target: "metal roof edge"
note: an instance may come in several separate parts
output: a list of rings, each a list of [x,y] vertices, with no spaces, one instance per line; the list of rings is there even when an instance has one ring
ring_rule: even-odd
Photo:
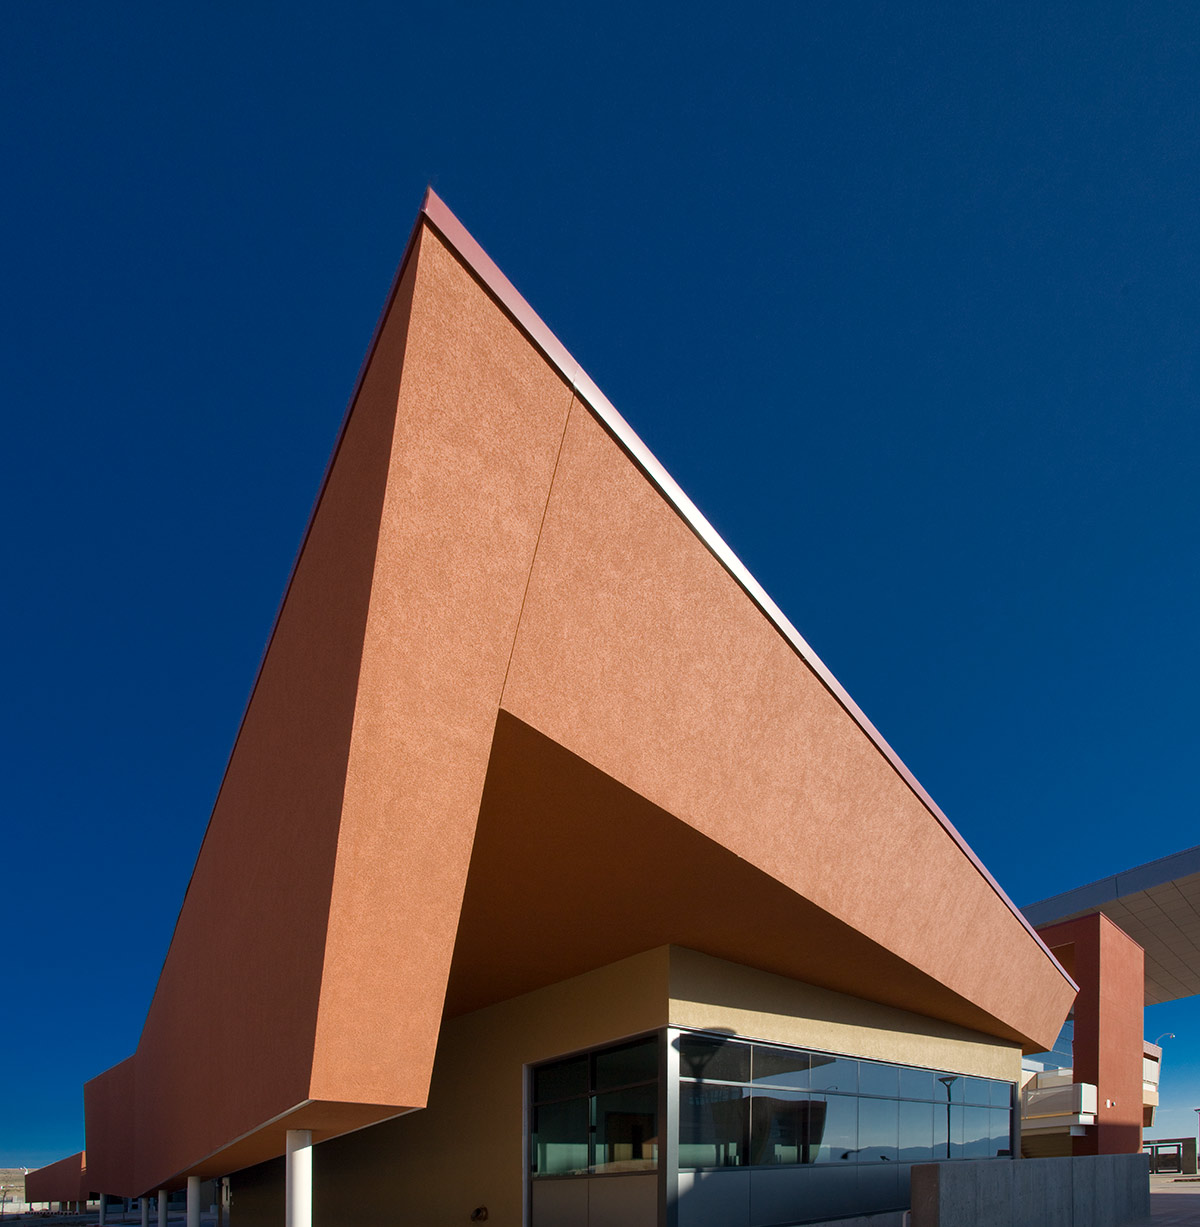
[[[1045,924],[1072,917],[1078,912],[1097,909],[1124,896],[1166,884],[1176,879],[1200,873],[1200,846],[1194,846],[1101,878],[1027,905],[1023,910],[1036,924]]]

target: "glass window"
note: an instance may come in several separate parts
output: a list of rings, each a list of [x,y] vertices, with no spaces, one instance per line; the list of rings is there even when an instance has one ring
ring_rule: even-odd
[[[910,1102],[902,1101],[899,1105],[899,1160],[903,1162],[923,1162],[944,1156],[944,1149],[941,1155],[935,1155],[933,1145],[933,1118],[938,1106],[927,1102]]]
[[[987,1106],[990,1101],[990,1088],[988,1080],[976,1078],[965,1078],[960,1080],[964,1083],[963,1094],[964,1103]]]
[[[813,1053],[811,1059],[810,1088],[815,1091],[837,1091],[843,1093],[856,1094],[858,1090],[858,1061],[854,1059]]]
[[[968,1106],[963,1109],[964,1127],[963,1158],[976,1159],[989,1157],[991,1148],[990,1134],[991,1120],[991,1110],[983,1107]]]
[[[754,1045],[753,1052],[753,1081],[758,1084],[768,1084],[797,1089],[808,1089],[812,1057],[810,1053],[794,1049]]]
[[[758,1165],[769,1165],[853,1162],[857,1158],[858,1140],[858,1100],[853,1097],[807,1095],[801,1092],[780,1091],[769,1093],[755,1091],[752,1102],[751,1145],[751,1163]]]
[[[570,1175],[586,1174],[588,1168],[589,1100],[585,1097],[538,1106],[534,1111],[532,1146],[532,1163],[535,1175]]]
[[[900,1071],[900,1097],[908,1099],[935,1100],[941,1088],[936,1081],[934,1072],[931,1070],[907,1067],[902,1067]]]
[[[899,1070],[897,1066],[878,1063],[864,1060],[859,1062],[859,1094],[868,1095],[895,1099],[899,1093]]]
[[[992,1107],[1011,1109],[1012,1103],[1013,1083],[998,1081],[992,1081],[989,1085],[989,1102]]]
[[[803,1092],[780,1091],[771,1093],[755,1092],[752,1102],[751,1161],[757,1165],[805,1164],[815,1162],[821,1144],[825,1121],[825,1108],[822,1102],[813,1100]]]
[[[720,1081],[750,1082],[750,1045],[726,1040],[694,1036],[681,1036],[679,1043],[681,1077]]]
[[[595,1096],[595,1148],[593,1166],[595,1173],[654,1169],[657,1159],[657,1086],[652,1084],[603,1093]]]
[[[898,1102],[894,1099],[862,1097],[858,1103],[858,1160],[864,1162],[893,1161],[897,1158],[898,1140]]]
[[[658,1047],[657,1039],[651,1039],[603,1051],[595,1054],[594,1090],[603,1090],[657,1079]]]
[[[832,1095],[825,1097],[814,1097],[814,1121],[819,1119],[817,1105],[822,1105],[824,1110],[823,1127],[820,1132],[820,1147],[816,1156],[816,1163],[835,1163],[855,1160],[858,1147],[858,1126],[857,1113],[859,1100],[851,1096]]]
[[[938,1103],[934,1102],[933,1107],[934,1138],[933,1159],[938,1160],[961,1157],[962,1141],[962,1109],[958,1104]]]
[[[748,1088],[700,1085],[696,1083],[680,1083],[679,1163],[681,1168],[740,1166],[748,1162],[750,1116],[750,1093]]]
[[[936,1081],[938,1085],[935,1089],[935,1102],[963,1103],[964,1077],[957,1075],[947,1075],[937,1075]]]
[[[537,1102],[587,1094],[588,1088],[587,1057],[579,1057],[541,1067],[534,1072],[533,1085],[533,1098]]]
[[[1011,1157],[1012,1153],[1011,1130],[1011,1109],[989,1109],[990,1126],[989,1131],[990,1140],[989,1151],[989,1157]]]

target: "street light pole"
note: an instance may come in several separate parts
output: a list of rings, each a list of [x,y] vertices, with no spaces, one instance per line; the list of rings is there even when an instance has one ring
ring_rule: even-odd
[[[957,1075],[939,1076],[938,1081],[944,1085],[947,1096],[946,1112],[947,1116],[947,1139],[946,1146],[947,1150],[946,1157],[949,1161],[951,1157],[951,1087],[953,1082],[957,1080]]]

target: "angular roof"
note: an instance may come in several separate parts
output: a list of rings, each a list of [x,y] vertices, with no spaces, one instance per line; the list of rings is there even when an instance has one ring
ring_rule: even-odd
[[[767,595],[444,205],[430,192],[420,213],[362,371],[269,642],[183,904],[136,1054],[87,1086],[90,1180],[108,1192],[132,1195],[196,1174],[221,1174],[281,1153],[286,1128],[311,1128],[317,1141],[425,1104],[441,1020],[652,947],[672,943],[946,1020],[1037,1050],[1052,1042],[1076,988],[957,832]]]
[[[1200,845],[1156,860],[1032,904],[1023,910],[1031,922],[1040,927],[1100,910],[1145,950],[1145,1005],[1152,1005],[1200,994]]]

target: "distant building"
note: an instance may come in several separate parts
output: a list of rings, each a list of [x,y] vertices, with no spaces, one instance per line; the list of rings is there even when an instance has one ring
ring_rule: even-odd
[[[755,1227],[904,1208],[913,1162],[1012,1156],[1022,1053],[1050,1048],[1077,994],[1074,982],[877,731],[670,477],[443,204],[431,193],[421,211],[359,382],[269,642],[135,1054],[86,1085],[86,1174],[74,1176],[94,1191],[136,1197],[229,1177],[232,1224],[504,1224]]]

